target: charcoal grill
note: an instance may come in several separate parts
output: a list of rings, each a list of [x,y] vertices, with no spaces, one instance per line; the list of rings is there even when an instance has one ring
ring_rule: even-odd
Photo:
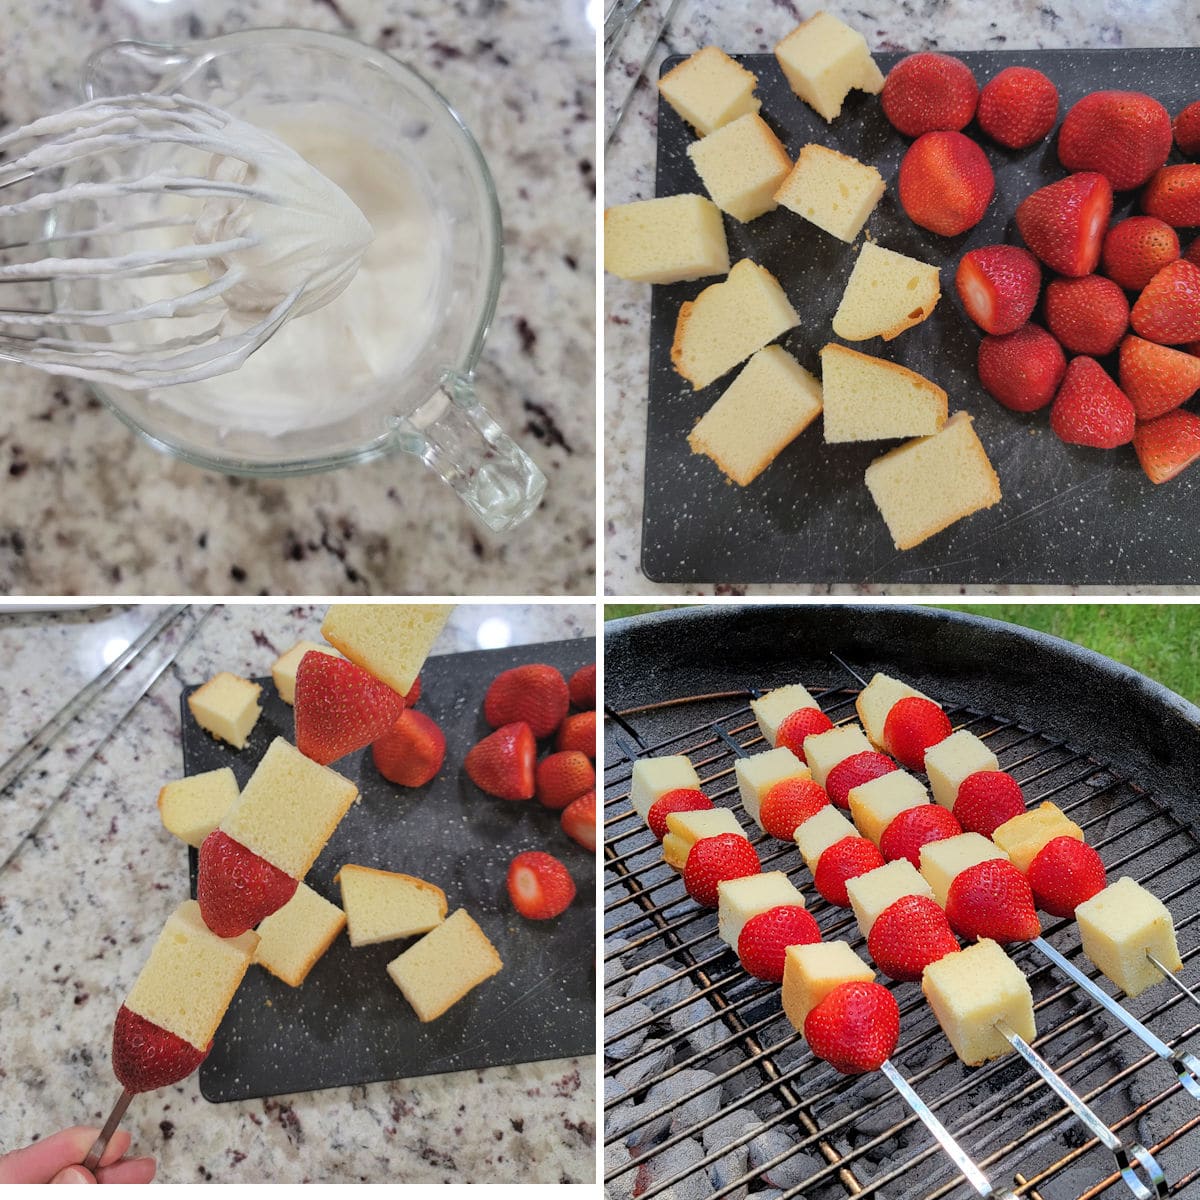
[[[733,747],[763,748],[748,702],[758,691],[802,681],[835,722],[852,719],[860,675],[887,669],[942,702],[955,725],[981,736],[1022,784],[1030,804],[1051,798],[1081,825],[1113,878],[1129,873],[1165,900],[1176,921],[1186,984],[1200,982],[1200,882],[1195,825],[1200,809],[1200,711],[1132,671],[1067,643],[979,618],[904,606],[698,607],[613,623],[606,628],[605,918],[606,940],[606,1172],[610,1194],[743,1196],[777,1184],[786,1196],[966,1197],[974,1191],[884,1079],[841,1077],[812,1055],[781,1013],[778,987],[749,977],[716,934],[716,915],[693,904],[628,801],[631,755],[683,753],[692,759],[713,802],[736,809],[767,870],[784,870],[806,893],[826,939],[842,937],[863,947],[851,914],[821,901],[795,849],[759,833],[738,806]],[[972,1070],[956,1060],[915,984],[891,984],[902,1013],[901,1039],[892,1061],[996,1187],[1043,1200],[1128,1195],[1109,1152],[1077,1124],[1063,1103],[1013,1055]],[[1039,1034],[1035,1048],[1126,1144],[1142,1143],[1162,1165],[1169,1195],[1200,1194],[1200,1108],[1168,1066],[1031,948],[1014,954],[1033,987]],[[1200,1009],[1184,991],[1164,983],[1125,1005],[1173,1050],[1200,1034]],[[1046,941],[1110,993],[1115,991],[1082,954],[1074,922],[1046,921]]]

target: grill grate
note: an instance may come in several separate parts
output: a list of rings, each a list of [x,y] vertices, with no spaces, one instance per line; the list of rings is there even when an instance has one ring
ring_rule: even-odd
[[[820,899],[795,848],[762,834],[740,808],[729,739],[753,751],[765,748],[744,690],[665,701],[609,715],[605,800],[606,1174],[612,1196],[666,1194],[741,1198],[774,1186],[786,1197],[882,1196],[889,1199],[975,1195],[924,1128],[879,1075],[845,1078],[813,1056],[781,1012],[778,986],[751,978],[716,934],[716,914],[691,902],[678,875],[662,863],[660,846],[629,806],[629,739],[615,734],[618,724],[638,742],[638,755],[687,754],[713,803],[735,809],[766,870],[783,870],[804,890],[826,941],[842,937],[865,954],[853,915]],[[970,1070],[955,1058],[917,986],[879,979],[893,989],[901,1010],[901,1039],[892,1060],[994,1183],[1036,1200],[1126,1194],[1107,1151],[1077,1126],[1057,1097],[1013,1055]],[[1030,806],[1050,798],[1082,827],[1113,879],[1125,873],[1146,884],[1173,910],[1186,976],[1194,976],[1200,947],[1200,887],[1196,835],[1159,799],[1112,766],[1018,722],[964,707],[947,710],[953,723],[982,737],[1022,786]],[[1014,956],[1033,987],[1039,1051],[1125,1142],[1140,1141],[1159,1159],[1175,1196],[1200,1182],[1200,1113],[1168,1067],[1041,957],[1020,946]],[[1200,1030],[1186,997],[1164,985],[1125,1003],[1173,1049]],[[835,664],[807,673],[806,686],[836,724],[853,720],[857,688],[845,687],[846,673]],[[1067,959],[1112,990],[1082,954],[1074,922],[1048,919],[1043,934]]]

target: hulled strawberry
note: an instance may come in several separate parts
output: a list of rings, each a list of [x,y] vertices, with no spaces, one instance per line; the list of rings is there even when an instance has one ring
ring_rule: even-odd
[[[925,844],[955,836],[964,832],[959,822],[950,811],[939,804],[923,804],[901,812],[889,822],[880,839],[880,850],[887,862],[906,859],[919,869],[920,865],[920,848]]]
[[[112,1046],[112,1067],[116,1077],[126,1091],[136,1094],[156,1090],[179,1081],[195,1071],[211,1050],[211,1043],[203,1050],[198,1050],[189,1043],[122,1005],[119,1009],[114,1024]]]
[[[1196,101],[1185,107],[1173,120],[1173,132],[1176,145],[1186,157],[1193,158],[1200,156],[1200,101]]]
[[[1159,484],[1171,480],[1200,457],[1200,417],[1188,411],[1180,410],[1138,425],[1133,438],[1134,449],[1143,470],[1152,483]]]
[[[717,884],[723,881],[757,874],[762,870],[757,853],[745,838],[732,832],[697,840],[690,849],[683,871],[684,884],[689,895],[700,904],[714,909],[718,903]]]
[[[1038,70],[1021,66],[1014,66],[1003,70],[983,86],[978,99],[977,120],[984,133],[1000,144],[1011,149],[1025,148],[1043,139],[1053,127],[1057,114],[1059,97],[1057,90],[1049,78]]]
[[[1064,442],[1102,449],[1111,449],[1131,441],[1134,433],[1135,415],[1132,403],[1094,358],[1080,356],[1071,360],[1051,409],[1050,422],[1052,430]]]
[[[738,939],[737,953],[744,970],[757,978],[778,983],[782,981],[787,947],[792,945],[815,944],[821,940],[820,929],[814,917],[803,907],[796,904],[775,907],[751,917],[743,927]]]
[[[200,848],[197,884],[197,898],[204,923],[221,938],[238,937],[284,906],[294,895],[298,885],[296,880],[271,863],[257,855],[219,829],[206,837]]]
[[[832,728],[833,724],[829,717],[816,707],[808,707],[791,713],[781,722],[776,731],[775,746],[790,749],[801,762],[806,762],[803,745],[804,739],[809,736],[826,732]]]
[[[923,770],[926,749],[948,738],[952,732],[951,721],[936,703],[922,697],[905,697],[892,706],[885,719],[883,736],[886,750],[903,766],[911,770]]]
[[[1066,371],[1066,360],[1062,349],[1056,339],[1037,324],[1028,323],[1011,334],[1000,336],[987,336],[982,339],[978,351],[978,373],[981,384],[990,395],[1005,407],[1018,412],[1036,411],[1051,403]]]
[[[1102,272],[1124,289],[1139,291],[1146,285],[1157,271],[1180,257],[1180,244],[1175,229],[1154,217],[1134,216],[1118,222],[1109,229],[1104,238],[1101,256]]]
[[[1025,800],[1020,786],[1010,773],[996,770],[976,772],[964,779],[959,788],[952,812],[964,831],[978,833],[990,839],[996,828],[1025,810]]]
[[[591,791],[575,799],[562,812],[560,822],[565,834],[587,850],[594,852],[596,847],[596,817],[595,792]]]
[[[560,915],[571,905],[576,893],[575,885],[568,870],[558,859],[547,853],[538,851],[528,851],[517,855],[512,861],[507,872],[506,884],[510,899],[515,909],[524,917],[535,920],[551,919]]]
[[[1115,349],[1128,328],[1130,309],[1128,300],[1118,284],[1100,275],[1086,276],[1054,280],[1047,286],[1044,303],[1046,323],[1050,332],[1066,350],[1079,354],[1098,356],[1106,355]]]
[[[558,750],[577,750],[585,754],[594,761],[597,754],[597,724],[595,711],[587,711],[567,716],[559,728],[555,744]]]
[[[911,145],[901,161],[898,178],[899,198],[906,213],[914,223],[942,236],[956,236],[975,226],[982,218],[994,194],[995,179],[985,154],[977,144],[964,134],[952,130],[924,133]]]
[[[1074,918],[1076,906],[1092,898],[1106,886],[1106,871],[1099,855],[1090,845],[1070,837],[1057,837],[1047,843],[1030,862],[1027,877],[1037,906],[1054,916]]]
[[[536,741],[530,727],[525,722],[515,722],[503,726],[484,738],[469,750],[464,761],[464,767],[470,779],[483,791],[490,795],[507,800],[527,800],[533,797],[535,790]]]
[[[1026,323],[1036,306],[1041,282],[1041,269],[1033,255],[1019,247],[1001,244],[971,250],[961,258],[955,276],[956,289],[967,315],[988,334],[1001,335],[1013,333]]]
[[[1094,171],[1103,174],[1117,192],[1141,186],[1164,164],[1171,150],[1172,132],[1169,114],[1159,102],[1145,93],[1113,90],[1094,92],[1084,97],[1068,110],[1059,133],[1058,158],[1067,171]]]
[[[579,710],[594,710],[596,694],[596,664],[590,664],[579,669],[573,674],[568,682],[568,687],[570,702]]]
[[[418,702],[422,693],[422,684],[420,676],[418,675],[409,691],[404,696],[405,704],[409,707],[415,706]]]
[[[661,843],[667,831],[666,820],[668,815],[674,812],[707,810],[713,807],[712,801],[700,789],[683,788],[670,790],[653,803],[648,811],[647,822],[656,839]]]
[[[1167,166],[1156,172],[1142,193],[1140,203],[1143,212],[1149,216],[1157,218],[1174,227],[1191,227],[1200,225],[1200,164],[1189,163]]]
[[[868,938],[868,951],[880,971],[889,978],[899,981],[919,981],[926,966],[960,949],[942,908],[928,896],[911,895],[900,898],[883,910],[872,924]]]
[[[1036,190],[1022,201],[1016,211],[1016,222],[1021,236],[1034,255],[1053,270],[1068,276],[1084,276],[1095,271],[1112,208],[1112,188],[1105,176],[1095,172],[1081,172]]]
[[[849,792],[855,787],[898,769],[896,762],[883,753],[875,751],[860,751],[836,764],[826,776],[825,790],[831,802],[844,809],[849,809]]]
[[[595,772],[589,757],[578,751],[563,751],[550,754],[537,763],[535,770],[535,796],[543,806],[556,811],[564,810],[575,798],[595,789]]]
[[[779,782],[770,788],[761,801],[759,819],[768,835],[790,842],[794,837],[796,828],[830,802],[824,789],[813,780],[788,779]]]
[[[385,778],[402,786],[411,787],[423,786],[435,777],[444,762],[446,746],[445,737],[438,725],[425,714],[406,707],[392,728],[372,744],[372,755],[376,767]]]
[[[848,835],[830,846],[820,855],[814,875],[814,883],[819,893],[829,902],[841,907],[849,907],[849,900],[845,885],[847,881],[885,864],[882,855],[876,846],[866,838]]]
[[[296,747],[307,757],[320,764],[327,765],[374,742],[394,726],[405,706],[404,698],[363,669],[342,658],[315,651],[304,654],[297,669],[294,702]]]
[[[503,671],[490,685],[484,698],[484,716],[490,726],[497,728],[521,721],[529,726],[535,738],[546,738],[555,731],[566,717],[569,705],[569,691],[567,683],[558,669],[546,664],[528,664]]]
[[[943,130],[962,130],[974,116],[979,94],[978,85],[969,67],[960,59],[944,54],[923,52],[908,56],[893,67],[886,78],[880,99],[885,116],[898,131],[911,138],[916,138],[927,132]]]
[[[1200,338],[1200,268],[1185,258],[1169,264],[1156,273],[1136,300],[1131,313],[1131,322],[1134,332],[1146,339],[1157,343],[1170,345],[1190,342]]]
[[[947,893],[946,915],[952,929],[962,937],[973,939],[985,937],[1004,944],[1036,938],[1041,932],[1029,883],[1016,867],[1005,859],[992,859],[966,868],[955,877]]]
[[[804,1036],[814,1054],[843,1074],[861,1074],[876,1070],[893,1054],[899,1035],[899,1009],[895,999],[886,987],[873,981],[852,981],[836,985],[807,1015],[804,1022]]]
[[[1132,403],[1139,422],[1152,420],[1180,406],[1200,389],[1200,358],[1184,351],[1163,346],[1130,334],[1122,341],[1119,356],[1119,378],[1121,387]]]

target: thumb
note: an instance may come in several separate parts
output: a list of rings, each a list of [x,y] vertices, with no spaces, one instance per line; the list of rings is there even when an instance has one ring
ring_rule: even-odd
[[[54,1184],[93,1184],[97,1181],[92,1174],[80,1166],[72,1165],[61,1170],[50,1182]]]

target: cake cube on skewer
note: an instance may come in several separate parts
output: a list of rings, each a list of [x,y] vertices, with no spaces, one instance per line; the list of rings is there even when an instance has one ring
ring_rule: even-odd
[[[843,242],[852,244],[885,191],[884,180],[876,168],[820,144],[808,144],[803,147],[793,168],[776,193],[776,202]]]
[[[335,877],[340,889],[347,921],[350,943],[355,948],[429,932],[445,918],[447,911],[446,896],[442,889],[431,883],[409,875],[385,871],[354,864],[344,864]]]
[[[733,833],[745,838],[745,833],[735,814],[727,808],[678,812],[668,814],[666,819],[667,831],[662,844],[664,861],[681,872],[686,864],[689,852],[696,841],[726,833]]]
[[[885,830],[899,812],[930,803],[928,792],[917,778],[903,770],[896,770],[854,787],[848,792],[848,802],[853,819],[860,832],[878,846]]]
[[[858,725],[843,725],[819,734],[811,735],[804,740],[804,752],[813,780],[824,788],[829,772],[840,762],[854,754],[874,749]]]
[[[1149,951],[1171,972],[1178,972],[1182,965],[1171,915],[1164,903],[1130,877],[1121,877],[1075,909],[1083,950],[1092,962],[1115,984],[1132,998],[1163,979],[1162,972],[1146,957]]]
[[[239,750],[244,749],[248,738],[262,711],[259,701],[261,686],[229,672],[220,672],[190,695],[186,701],[193,717],[206,732]]]
[[[730,268],[728,246],[721,212],[709,198],[695,194],[681,194],[611,206],[604,213],[604,269],[609,273],[632,281],[660,284],[689,281],[712,275],[726,275]]]
[[[798,779],[807,780],[811,778],[809,769],[787,747],[779,747],[765,752],[738,759],[735,763],[735,772],[742,804],[748,815],[763,829],[760,814],[762,799],[772,787],[786,779]]]
[[[387,965],[388,973],[423,1023],[438,1018],[476,987],[502,969],[503,962],[484,932],[465,910],[460,908]]]
[[[826,849],[844,838],[860,836],[858,831],[834,805],[825,806],[815,814],[796,828],[794,839],[809,870],[815,874],[819,859]]]
[[[327,611],[320,630],[325,639],[354,664],[366,670],[400,695],[405,695],[411,690],[433,644],[445,625],[454,606],[431,604],[333,604]]]
[[[934,898],[933,890],[926,880],[907,859],[899,859],[846,881],[846,890],[860,930],[864,938],[868,937],[875,920],[886,908],[904,896],[923,896]]]
[[[689,759],[682,755],[638,759],[633,766],[630,791],[630,801],[635,811],[645,821],[653,804],[667,792],[679,789],[700,789],[700,780]]]
[[[294,704],[296,676],[300,661],[307,652],[323,653],[336,657],[341,657],[332,647],[309,640],[300,640],[276,660],[271,671],[273,681],[280,698],[289,704]]]
[[[759,112],[762,102],[754,96],[758,80],[756,75],[716,46],[707,46],[693,54],[661,77],[657,88],[663,98],[699,135],[704,136],[746,114]]]
[[[789,1022],[798,1030],[803,1030],[806,1016],[828,993],[841,984],[854,981],[874,982],[874,970],[858,956],[844,940],[787,947],[785,954],[785,964],[782,988],[782,1005]]]
[[[239,791],[233,771],[228,766],[170,782],[161,789],[157,801],[161,820],[166,830],[197,849],[207,836],[217,828],[225,814],[238,797]]]
[[[859,694],[855,702],[856,711],[866,735],[877,748],[884,749],[884,729],[887,716],[893,706],[901,699],[914,698],[930,699],[929,697],[899,680],[882,673],[877,672]]]
[[[792,169],[792,161],[775,133],[756,111],[739,117],[688,146],[687,152],[708,193],[720,209],[745,224],[776,208],[775,194]]]
[[[920,852],[921,873],[933,889],[934,898],[944,909],[951,884],[958,874],[970,867],[993,859],[1008,859],[1007,854],[988,839],[977,833],[969,832],[922,845]]]
[[[752,917],[776,907],[788,905],[806,907],[804,895],[782,871],[773,871],[719,882],[717,886],[718,896],[718,934],[736,953],[738,946],[738,939],[743,927]]]
[[[754,714],[761,732],[768,746],[774,747],[778,728],[792,712],[807,708],[819,708],[818,704],[802,684],[792,684],[777,688],[750,702],[751,709]]]
[[[873,59],[862,34],[828,12],[818,12],[799,25],[775,46],[775,55],[792,91],[828,122],[832,122],[840,113],[845,97],[852,88],[876,95],[883,89],[884,78]]]
[[[1036,808],[1019,814],[1000,825],[993,831],[992,838],[996,845],[1005,851],[1013,863],[1023,874],[1027,873],[1034,858],[1050,841],[1060,837],[1071,837],[1081,842],[1085,840],[1082,829],[1051,802],[1045,801]]]
[[[952,811],[962,782],[969,776],[981,771],[996,771],[1000,768],[996,756],[980,738],[966,730],[959,730],[926,751],[925,766],[935,801]]]
[[[291,900],[261,923],[255,932],[261,937],[253,960],[289,986],[298,987],[302,985],[315,964],[328,949],[346,924],[346,916],[342,910],[301,882]]]

